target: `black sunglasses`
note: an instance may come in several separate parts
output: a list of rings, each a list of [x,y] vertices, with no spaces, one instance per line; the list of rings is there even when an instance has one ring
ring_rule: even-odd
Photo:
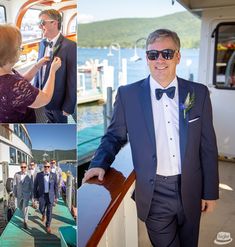
[[[50,166],[44,166],[44,168],[50,168]]]
[[[38,23],[39,26],[45,26],[46,23],[49,22],[51,23],[55,21],[56,20],[40,20]]]
[[[152,50],[146,51],[147,56],[149,60],[156,60],[158,59],[160,54],[161,54],[161,55],[164,59],[169,60],[173,59],[174,55],[177,50],[167,49],[165,49],[161,51],[156,50]]]
[[[21,166],[21,168],[28,168],[25,166]]]

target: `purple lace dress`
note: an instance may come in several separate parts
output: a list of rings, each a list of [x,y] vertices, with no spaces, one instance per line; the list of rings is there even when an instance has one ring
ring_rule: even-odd
[[[31,85],[27,80],[22,77],[17,71],[13,70],[13,74],[8,74],[0,76],[0,123],[35,123],[36,121],[35,113],[33,109],[28,107],[30,105],[34,102],[39,92],[39,90]]]

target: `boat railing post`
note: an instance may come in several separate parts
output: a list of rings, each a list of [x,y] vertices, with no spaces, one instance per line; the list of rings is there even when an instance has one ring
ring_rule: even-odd
[[[4,188],[3,191],[3,198],[4,202],[6,200],[7,202],[8,198],[8,194],[6,188],[6,184],[8,176],[9,177],[8,162],[2,162],[2,175]]]
[[[113,98],[112,91],[112,87],[107,87],[107,98],[106,102],[103,107],[104,124],[104,132],[106,133],[107,128],[110,124],[112,115],[113,108],[112,110],[112,100],[113,102],[112,96]]]
[[[66,190],[66,203],[69,209],[70,210],[71,210],[72,204],[72,198],[73,182],[73,177],[71,173],[69,172],[67,175]]]
[[[76,198],[77,200],[76,195],[76,191],[77,185],[76,180],[77,179],[73,178],[73,181],[72,186],[73,184],[72,189],[72,206],[75,206],[76,208]]]
[[[104,133],[106,133],[107,128],[107,124],[106,111],[107,105],[105,102],[103,105],[103,114],[104,128]]]
[[[112,87],[108,87],[107,90],[107,100],[106,104],[107,104],[106,113],[107,117],[106,115],[107,119],[107,128],[110,124],[112,115]]]

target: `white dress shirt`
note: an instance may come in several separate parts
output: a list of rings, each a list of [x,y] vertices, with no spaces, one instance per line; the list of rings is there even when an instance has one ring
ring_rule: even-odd
[[[173,86],[176,87],[174,99],[169,98],[164,92],[160,100],[157,100],[155,94],[155,88],[165,89],[150,76],[150,86],[152,107],[154,124],[156,145],[157,159],[157,169],[156,174],[164,176],[171,176],[181,174],[181,162],[179,140],[179,123],[178,84],[176,76],[174,79],[167,87],[168,88]]]
[[[45,49],[44,56],[49,57],[51,57],[51,55],[53,52],[54,47],[60,35],[60,31],[58,34],[58,35],[51,40],[49,40],[47,39],[48,42],[53,42],[53,43],[52,47],[47,46]],[[42,78],[44,82],[46,68],[46,64],[45,64],[42,69]]]
[[[45,172],[44,175],[44,193],[49,193],[49,181],[50,173],[46,173],[48,174],[47,176]]]
[[[21,173],[21,181],[23,182],[27,174],[25,173]]]

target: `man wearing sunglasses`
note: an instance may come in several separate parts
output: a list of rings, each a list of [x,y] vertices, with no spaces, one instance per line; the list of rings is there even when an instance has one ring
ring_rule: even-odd
[[[198,243],[199,227],[201,212],[209,212],[213,211],[218,195],[218,168],[216,139],[212,121],[212,112],[209,91],[204,85],[187,81],[176,76],[176,67],[180,60],[180,41],[178,36],[175,32],[164,29],[159,29],[150,34],[146,43],[146,57],[150,72],[150,77],[129,85],[120,87],[117,93],[112,121],[90,165],[90,169],[86,172],[83,181],[84,182],[97,175],[99,180],[103,180],[104,173],[110,166],[119,150],[129,139],[131,147],[134,167],[136,175],[135,198],[138,216],[141,220],[145,222],[152,245],[159,247],[196,247]]]
[[[52,99],[49,104],[45,106],[45,113],[49,123],[67,123],[67,116],[74,113],[76,102],[76,43],[68,39],[61,34],[60,29],[61,31],[62,19],[61,14],[57,11],[53,9],[48,9],[42,11],[39,15],[40,20],[39,23],[39,27],[41,28],[43,35],[43,39],[39,45],[39,49],[38,60],[45,56],[50,57],[50,61],[44,66],[40,69],[36,76],[34,81],[34,85],[38,88],[42,89],[45,85],[46,82],[49,75],[51,63],[54,57],[56,56],[61,58],[62,64],[60,68],[56,73],[54,93]]]
[[[51,234],[51,228],[50,228],[52,217],[52,213],[53,205],[54,201],[56,204],[58,197],[58,186],[56,174],[51,172],[50,169],[50,165],[46,160],[44,163],[44,170],[41,172],[37,173],[34,183],[34,198],[39,201],[39,209],[42,215],[42,222],[46,224],[46,229],[47,233]]]
[[[27,166],[26,162],[22,162],[20,165],[20,167],[21,171],[16,173],[14,176],[13,185],[13,193],[15,197],[17,200],[17,206],[21,211],[23,215],[24,223],[24,228],[27,229],[28,227],[27,223],[28,221],[28,211],[29,201],[32,196],[33,188],[33,181],[30,175],[30,174],[27,173]]]

